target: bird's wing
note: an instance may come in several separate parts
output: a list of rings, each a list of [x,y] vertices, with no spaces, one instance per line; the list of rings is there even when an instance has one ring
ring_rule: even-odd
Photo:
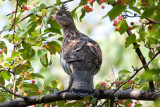
[[[86,41],[76,40],[71,40],[69,44],[65,46],[64,45],[63,55],[64,59],[68,62],[77,61],[83,60],[84,59],[83,56],[79,55],[81,54],[76,53],[81,50],[86,43]]]
[[[93,66],[97,66],[96,67],[95,75],[99,70],[100,66],[102,62],[102,54],[100,49],[97,43],[91,39],[87,37],[85,37],[81,38],[83,37],[75,39],[74,39],[70,41],[68,45],[64,46],[63,57],[66,61],[66,62],[83,61],[83,64],[86,64],[86,69],[89,65],[87,64],[91,64],[90,67],[91,69]]]

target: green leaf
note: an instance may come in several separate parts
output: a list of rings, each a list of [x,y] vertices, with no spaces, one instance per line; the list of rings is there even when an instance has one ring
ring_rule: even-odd
[[[61,2],[61,0],[56,0],[56,3],[59,5]]]
[[[56,35],[54,34],[49,34],[48,37],[52,37]]]
[[[51,41],[53,42],[47,42],[47,46],[50,47],[46,49],[49,50],[49,51],[54,53],[55,55],[56,50],[59,54],[61,51],[61,45],[60,45],[55,41]]]
[[[4,41],[0,41],[0,49],[5,49],[4,53],[5,52],[6,55],[7,53],[7,46],[6,46]]]
[[[31,32],[32,36],[36,37],[40,34],[38,32]]]
[[[128,73],[132,73],[130,71],[126,70],[122,70],[117,73],[120,74],[125,73],[123,74]]]
[[[126,32],[126,31],[128,28],[128,26],[126,20],[123,20],[121,23],[121,25],[119,29],[119,31],[121,35]]]
[[[64,106],[67,107],[76,107],[74,105],[76,104],[74,103],[68,103]]]
[[[22,86],[24,90],[28,91],[29,90],[34,91],[38,91],[38,86],[35,84],[24,82],[23,82]]]
[[[121,14],[126,8],[126,6],[116,5],[108,12],[108,14],[107,15],[103,17],[103,18],[107,16],[109,16],[109,17],[111,21]]]
[[[31,34],[31,32],[34,32],[36,27],[37,27],[37,23],[39,22],[35,21],[35,18],[34,21],[33,21],[26,27],[29,29],[25,30],[24,35],[21,36],[24,36],[28,34]]]
[[[44,89],[47,90],[49,90],[54,89],[52,87],[45,85]]]
[[[136,0],[129,0],[129,5],[130,7],[134,5],[136,2]]]
[[[75,18],[76,18],[76,11],[79,7],[80,6],[76,7],[73,11],[72,9],[71,15]]]
[[[129,8],[134,11],[138,13],[139,14],[141,14],[140,9],[136,8],[138,7],[130,6]]]
[[[32,58],[35,54],[35,50],[31,48],[25,49],[27,48],[25,48],[18,51],[22,52],[22,56],[24,60]]]
[[[9,25],[7,25],[3,27],[3,29],[4,31],[9,29],[10,28]]]
[[[59,83],[59,81],[55,80],[57,81],[52,81],[51,84],[53,88],[57,88],[57,86]]]
[[[137,104],[135,105],[133,106],[135,107],[143,107],[142,104]]]
[[[136,37],[135,34],[133,34],[131,35],[126,38],[125,47],[126,48],[130,45],[134,43],[136,41]]]
[[[11,76],[10,72],[6,71],[1,72],[0,74],[5,80],[10,81]]]
[[[5,81],[3,77],[2,77],[0,73],[0,83],[4,86],[5,85]]]
[[[13,54],[12,52],[11,59],[13,59],[20,55],[21,54],[23,53],[20,52],[14,52]]]
[[[132,25],[132,30],[138,28],[139,26],[138,25],[134,25],[133,27]]]
[[[33,73],[29,76],[34,77],[36,77],[44,79],[44,77],[39,73]]]
[[[48,28],[44,30],[44,32],[49,33],[51,32],[56,33],[61,35],[61,34],[60,30],[59,30],[55,28]]]
[[[39,58],[41,56],[43,56],[48,52],[44,49],[38,49],[38,54]]]
[[[83,7],[81,10],[82,13],[80,17],[80,21],[81,23],[82,19],[85,15],[85,9]]]
[[[38,14],[38,9],[39,11],[38,7],[33,9],[34,14]],[[31,21],[30,19],[29,21]]]
[[[51,18],[49,18],[47,24],[50,24],[52,29],[56,29],[61,30],[61,26],[55,21],[51,20]],[[51,13],[51,15],[52,15],[52,14]]]
[[[41,56],[40,59],[41,64],[46,68],[48,67],[48,58],[46,53],[45,55]]]
[[[145,8],[145,9],[142,15],[141,14],[141,19],[144,18],[148,17],[152,17],[154,15],[155,11],[156,10],[158,9],[154,7],[155,8]]]
[[[148,55],[150,59],[153,58],[153,54],[150,50],[148,54]]]
[[[43,95],[47,93],[49,91],[47,90],[43,90],[38,97],[39,98]]]
[[[45,7],[46,9],[46,6],[43,2],[41,5],[40,3],[39,11],[42,11]]]
[[[61,37],[57,39],[60,41],[63,41],[63,37]]]
[[[57,104],[58,102],[58,107],[65,107],[65,101],[58,101]]]

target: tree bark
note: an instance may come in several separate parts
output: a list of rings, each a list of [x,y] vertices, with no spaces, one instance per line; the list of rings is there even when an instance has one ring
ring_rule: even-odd
[[[64,92],[59,95],[55,94],[57,93],[48,94],[44,95],[39,98],[37,97],[39,96],[36,96],[28,97],[28,100],[20,99],[13,100],[8,102],[0,103],[0,107],[21,107],[37,104],[43,103],[47,103],[56,101],[65,100],[79,100],[84,99],[78,96],[77,95],[77,94],[70,92]],[[110,98],[113,99],[114,97],[118,97],[118,99],[127,99],[142,100],[146,100],[153,101],[157,99],[160,95],[160,91],[153,91],[155,92],[147,91],[131,90],[119,90]],[[113,90],[105,90],[104,92],[100,91],[102,92],[96,91],[93,96],[96,98],[101,99],[106,99],[115,91]]]

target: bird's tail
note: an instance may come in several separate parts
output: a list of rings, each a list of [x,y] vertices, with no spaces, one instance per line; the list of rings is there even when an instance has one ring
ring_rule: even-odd
[[[93,82],[93,78],[94,72],[90,71],[86,71],[86,70],[81,71],[75,70],[73,76],[73,81],[71,89],[72,91],[83,97],[90,96],[94,94]]]

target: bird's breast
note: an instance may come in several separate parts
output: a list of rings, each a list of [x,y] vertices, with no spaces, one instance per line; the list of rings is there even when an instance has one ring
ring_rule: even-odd
[[[66,73],[70,75],[71,71],[71,67],[69,66],[71,66],[63,57],[63,51],[62,49],[60,56],[60,62],[62,67]]]

